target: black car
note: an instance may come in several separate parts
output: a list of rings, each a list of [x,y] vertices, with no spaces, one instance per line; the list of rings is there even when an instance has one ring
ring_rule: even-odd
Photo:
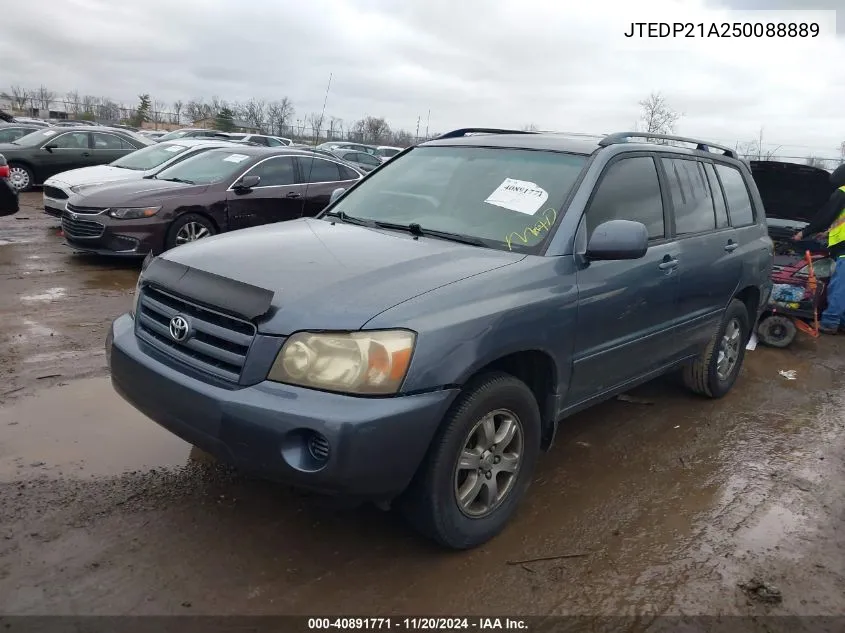
[[[152,141],[126,131],[103,127],[46,128],[33,132],[10,143],[0,143],[0,153],[4,154],[8,162],[11,183],[20,192],[30,190],[33,186],[42,184],[46,179],[58,173],[72,169],[110,163],[127,154],[152,144]]]
[[[31,124],[21,123],[12,123],[8,124],[0,124],[0,143],[9,143],[17,140],[33,132],[43,129],[43,127]]]
[[[362,178],[363,174],[337,160],[331,160],[307,151],[240,145],[233,147],[213,149],[183,161],[158,173],[153,177],[98,186],[71,195],[62,217],[62,229],[67,243],[76,251],[125,256],[146,256],[149,252],[158,253],[182,244],[227,231],[316,215],[328,204],[335,189],[351,187]]]
[[[18,194],[9,181],[9,168],[4,156],[0,153],[0,217],[15,214],[19,209]]]

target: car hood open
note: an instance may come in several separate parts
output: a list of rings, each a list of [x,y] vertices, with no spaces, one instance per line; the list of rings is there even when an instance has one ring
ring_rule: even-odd
[[[57,183],[70,187],[78,187],[124,180],[137,180],[142,178],[145,172],[141,171],[116,167],[109,165],[100,165],[74,169],[60,173],[48,179],[45,184],[49,185]]]
[[[830,181],[830,172],[820,168],[801,164],[775,161],[750,161],[751,171],[763,202],[767,218],[773,218],[798,222],[809,222],[827,201],[835,188]]]
[[[442,286],[521,261],[525,255],[466,245],[429,237],[417,238],[408,234],[307,218],[241,230],[177,247],[163,254],[161,258],[198,271],[248,285],[254,297],[266,296],[266,303],[250,315],[244,314],[245,294],[222,292],[208,277],[200,283],[189,282],[190,270],[178,277],[188,294],[205,287],[216,296],[192,297],[229,312],[257,319],[261,332],[286,335],[301,329],[324,330],[357,330],[376,315],[402,302]]]

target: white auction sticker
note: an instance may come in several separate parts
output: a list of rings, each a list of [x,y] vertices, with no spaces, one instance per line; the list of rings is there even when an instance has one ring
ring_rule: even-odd
[[[493,205],[522,213],[531,215],[540,209],[548,199],[549,194],[535,183],[510,178],[506,178],[488,197],[484,202]]]
[[[182,146],[176,145],[173,145],[165,147],[165,151],[170,152],[178,152],[185,148]]]
[[[247,159],[249,157],[247,155],[237,154],[232,154],[222,160],[225,162],[239,163]]]

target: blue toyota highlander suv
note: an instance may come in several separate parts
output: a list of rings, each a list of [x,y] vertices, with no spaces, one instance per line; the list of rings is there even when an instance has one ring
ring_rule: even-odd
[[[588,140],[561,135],[463,128],[404,151],[346,191],[337,190],[321,215],[238,231],[181,246],[147,261],[139,278],[133,311],[114,320],[107,342],[113,385],[122,396],[160,425],[227,463],[300,488],[398,505],[416,528],[449,548],[472,548],[501,531],[527,490],[539,453],[550,446],[558,423],[571,414],[664,373],[677,370],[694,392],[715,399],[727,393],[738,377],[750,331],[769,294],[773,250],[760,198],[748,168],[730,149],[690,139],[629,133]]]

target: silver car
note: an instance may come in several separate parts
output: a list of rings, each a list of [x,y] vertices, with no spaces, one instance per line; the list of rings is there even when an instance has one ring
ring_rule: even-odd
[[[206,150],[233,145],[230,141],[210,139],[190,139],[174,140],[151,145],[126,155],[109,164],[75,169],[60,173],[47,179],[43,187],[44,212],[51,216],[60,217],[65,208],[70,195],[101,184],[123,180],[138,180],[151,176],[172,165]]]

